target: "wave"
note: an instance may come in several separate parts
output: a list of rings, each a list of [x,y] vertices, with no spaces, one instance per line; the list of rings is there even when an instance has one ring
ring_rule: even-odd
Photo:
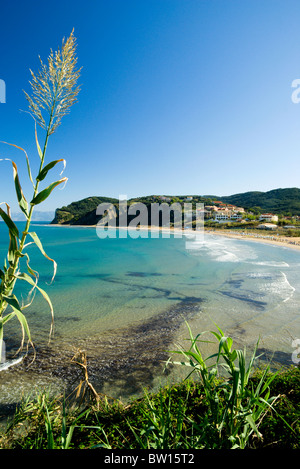
[[[16,359],[10,360],[0,364],[0,371],[2,371],[6,370],[11,367],[21,362],[24,358],[24,356],[22,356]]]
[[[263,260],[257,260],[258,255],[254,248],[247,246],[247,248],[238,244],[231,240],[226,239],[218,240],[211,238],[199,241],[189,241],[186,245],[188,251],[195,255],[205,255],[215,262],[228,262],[235,263],[242,262],[253,265],[280,268],[289,268],[290,266],[287,262],[283,261]]]
[[[255,278],[259,278],[271,281],[260,283],[260,290],[272,296],[274,300],[278,299],[285,303],[291,299],[296,289],[292,286],[288,280],[287,276],[284,272],[280,271],[280,273],[274,275],[270,274],[265,274],[265,276],[260,277],[256,276]]]
[[[252,264],[264,266],[277,267],[290,267],[288,263],[283,261],[277,262],[279,261],[258,261],[256,262],[252,262]]]
[[[290,296],[286,298],[283,302],[286,302],[291,299],[293,295],[296,290],[297,289],[293,287],[289,282],[285,273],[281,272],[285,280],[286,285],[288,286],[291,292]]]
[[[246,249],[240,245],[231,240],[225,238],[221,240],[219,239],[207,238],[203,240],[188,241],[186,244],[186,248],[194,255],[206,255],[213,260],[217,262],[233,262],[233,263],[249,261],[253,260],[257,258],[255,251],[251,248]]]
[[[272,274],[265,273],[261,273],[255,272],[256,273],[251,273],[247,274],[247,278],[256,278],[272,280],[273,278]]]

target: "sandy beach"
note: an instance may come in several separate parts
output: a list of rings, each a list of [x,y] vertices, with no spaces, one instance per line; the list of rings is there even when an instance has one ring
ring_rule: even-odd
[[[299,250],[300,250],[300,237],[289,237],[273,235],[272,234],[247,232],[246,231],[242,232],[238,232],[230,230],[220,230],[222,229],[213,230],[205,230],[205,235],[207,233],[219,236],[225,236],[231,238],[258,242],[272,244],[278,246]]]
[[[204,229],[204,235],[224,236],[230,238],[259,242],[293,249],[300,250],[300,237],[288,237],[279,235],[269,234],[265,232],[256,233],[244,231],[237,232],[236,230],[230,230],[214,229],[208,228],[210,229]],[[158,231],[171,234],[177,233],[182,235],[193,234],[195,230],[185,230],[163,227],[140,226],[139,228],[133,227],[116,227],[116,229],[127,230],[131,231],[134,230],[147,230],[149,233]],[[70,225],[52,224],[51,226],[77,227],[86,228],[96,228],[98,225]]]
[[[300,250],[300,237],[289,237],[273,235],[272,234],[260,233],[246,232],[248,231],[239,232],[231,230],[213,229],[204,229],[204,235],[226,236],[225,237],[248,241],[253,241],[257,242],[270,244],[282,247]],[[170,229],[161,227],[153,227],[141,226],[140,229],[145,229],[151,231],[159,231],[167,233],[176,233],[184,235],[188,234],[192,234],[195,232],[192,230],[183,230],[171,228]],[[130,230],[130,226],[128,229]]]
[[[232,230],[212,229],[204,229],[204,236],[207,235],[223,236],[236,239],[252,241],[271,244],[278,246],[283,247],[300,250],[300,237],[288,237],[269,234],[265,232],[256,233],[250,232],[245,231],[239,232]],[[152,232],[158,231],[166,233],[177,233],[183,235],[193,234],[195,230],[184,230],[173,228],[157,227],[145,226],[141,226],[140,229],[143,230],[154,231]],[[125,229],[132,230],[137,228],[124,228],[120,227],[119,229]]]

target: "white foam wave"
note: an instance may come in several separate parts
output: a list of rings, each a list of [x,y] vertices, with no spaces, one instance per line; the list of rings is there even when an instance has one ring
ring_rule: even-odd
[[[255,251],[250,248],[246,249],[240,245],[231,240],[225,238],[221,240],[213,238],[206,238],[201,240],[189,241],[187,245],[187,249],[195,255],[205,254],[213,260],[217,262],[236,262],[253,260],[257,257]]]
[[[289,267],[289,264],[283,261],[279,262],[275,261],[262,261],[258,262],[252,262],[252,264],[264,266],[279,267]]]
[[[268,279],[272,278],[272,275],[267,273],[263,273],[253,272],[255,273],[250,273],[246,276],[249,278],[255,278]]]
[[[5,362],[0,364],[0,371],[2,371],[6,370],[11,367],[19,363],[23,360],[24,357],[23,356],[16,359]]]
[[[289,301],[293,296],[293,295],[296,290],[289,282],[287,276],[284,272],[281,272],[276,275],[272,277],[270,273],[268,278],[266,274],[265,279],[271,278],[271,282],[265,282],[260,284],[260,290],[271,295],[274,299],[276,298],[280,301],[285,302]],[[263,275],[261,278],[264,279]]]
[[[286,302],[291,299],[293,295],[296,290],[289,282],[285,273],[281,272],[285,280],[285,283],[290,290],[290,295],[283,301]]]

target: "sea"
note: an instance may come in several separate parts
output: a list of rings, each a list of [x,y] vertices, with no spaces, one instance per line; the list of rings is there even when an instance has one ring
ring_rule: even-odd
[[[57,274],[52,282],[53,263],[46,258],[33,243],[26,247],[32,269],[39,272],[39,286],[45,290],[51,299],[54,312],[54,323],[50,342],[49,337],[52,321],[51,311],[43,296],[37,291],[30,306],[24,310],[31,331],[34,348],[18,350],[22,336],[20,326],[16,318],[5,324],[4,337],[7,361],[26,352],[26,356],[21,363],[0,372],[0,414],[14,405],[27,394],[44,389],[56,392],[73,392],[81,381],[83,356],[86,361],[89,379],[97,392],[126,401],[142,394],[145,388],[153,390],[166,383],[173,382],[188,375],[185,367],[171,363],[179,358],[174,351],[190,348],[189,328],[195,338],[199,334],[199,345],[204,358],[214,352],[216,345],[212,331],[221,330],[233,339],[233,347],[249,351],[249,357],[257,346],[258,365],[270,364],[276,368],[294,365],[297,359],[296,345],[300,339],[300,250],[243,239],[235,239],[206,232],[196,239],[189,231],[180,235],[142,231],[134,236],[127,229],[116,231],[115,236],[99,237],[95,227],[57,226],[46,223],[32,223],[31,230],[37,233],[48,256],[57,262]],[[0,222],[0,260],[4,262],[8,246],[8,234],[6,225]],[[26,282],[17,281],[15,294],[26,306],[30,289]],[[21,270],[26,271],[25,257],[21,262]],[[19,231],[24,230],[24,223],[18,222]]]

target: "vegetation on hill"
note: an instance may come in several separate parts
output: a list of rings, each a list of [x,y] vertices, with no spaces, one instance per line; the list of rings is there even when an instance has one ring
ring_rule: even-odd
[[[148,206],[153,203],[169,203],[167,204],[189,202],[193,204],[193,209],[196,203],[202,203],[205,205],[210,205],[217,201],[238,206],[250,211],[255,214],[267,212],[289,216],[300,215],[300,189],[296,188],[290,188],[286,189],[277,189],[266,192],[248,192],[224,197],[214,196],[205,196],[193,195],[191,200],[187,200],[187,196],[166,196],[166,199],[159,196],[152,195],[135,198],[128,200],[128,206],[134,203],[142,203]],[[96,211],[98,205],[102,203],[109,203],[114,205],[118,214],[119,199],[104,197],[98,197],[94,196],[83,199],[57,209],[52,223],[58,224],[93,225],[97,224],[101,216],[97,216]]]
[[[296,188],[287,188],[285,189],[276,189],[266,192],[248,192],[219,198],[222,202],[240,206],[248,210],[255,207],[259,208],[263,212],[271,212],[276,214],[293,215],[300,215],[300,189]]]
[[[56,210],[54,220],[52,220],[52,224],[95,224],[96,214],[96,210],[99,204],[104,203],[118,204],[118,200],[112,198],[92,196],[78,201],[73,202],[67,206],[64,206]],[[89,219],[93,221],[92,223],[87,223]]]

